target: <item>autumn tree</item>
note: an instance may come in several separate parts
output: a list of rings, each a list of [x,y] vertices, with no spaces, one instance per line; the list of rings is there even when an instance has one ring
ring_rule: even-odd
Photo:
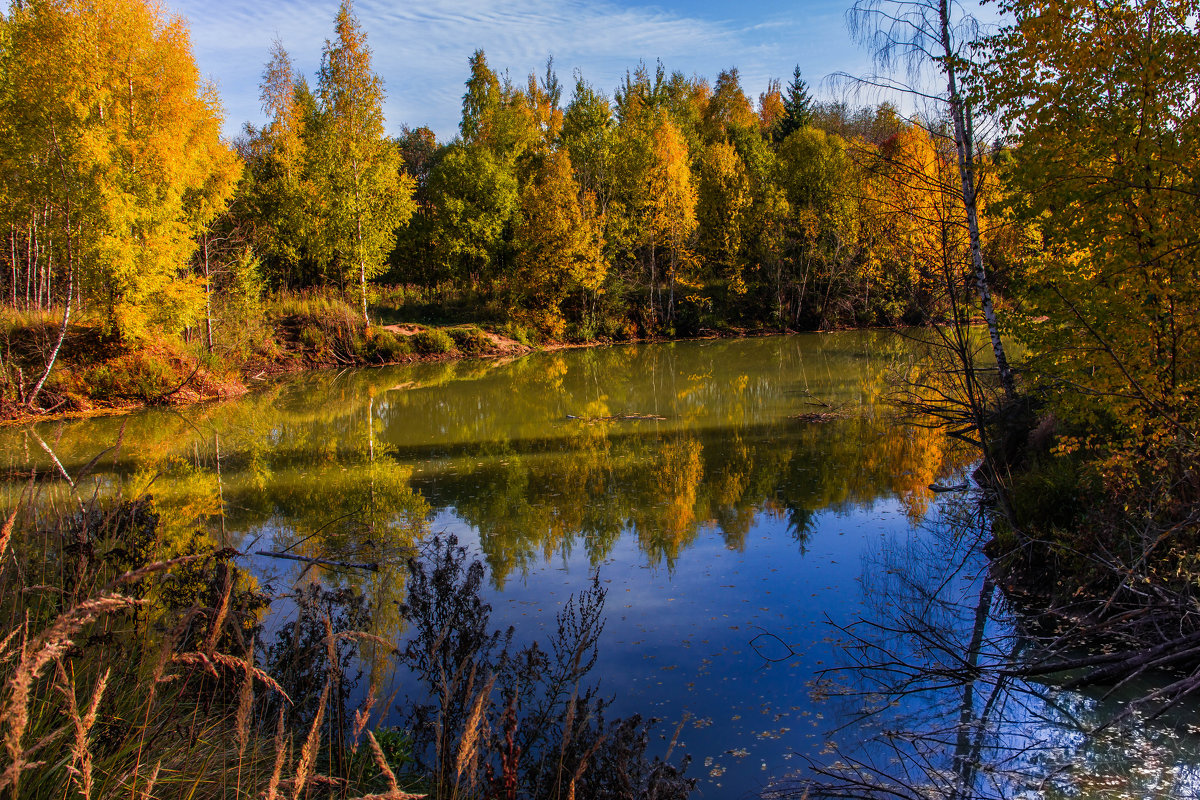
[[[59,343],[69,324],[73,301],[94,300],[107,328],[130,340],[161,326],[181,327],[196,319],[203,302],[203,288],[188,276],[188,263],[196,245],[194,237],[224,208],[240,169],[220,137],[221,111],[215,92],[200,79],[191,51],[185,22],[139,0],[34,0],[14,4],[3,26],[7,40],[0,57],[0,96],[6,125],[0,147],[9,215],[15,225],[42,214],[31,244],[47,258],[47,279],[57,277],[57,298],[64,308]],[[57,345],[26,403],[32,408],[59,352]],[[53,276],[49,264],[59,265]]]
[[[696,214],[698,226],[697,252],[704,260],[708,270],[734,284],[742,285],[741,259],[743,251],[743,230],[747,223],[746,216],[752,199],[744,165],[734,146],[726,141],[718,141],[704,149],[700,156]]]
[[[689,266],[692,260],[692,238],[697,226],[696,217],[697,197],[689,165],[686,143],[677,127],[664,118],[652,131],[649,168],[646,175],[644,214],[646,218],[645,242],[648,252],[651,298],[659,287],[658,259],[661,251],[665,251],[668,298],[663,306],[668,320],[674,316],[676,284],[680,276],[681,266]]]
[[[490,67],[482,50],[476,50],[469,60],[470,75],[465,84],[460,130],[464,145],[487,148],[499,160],[515,166],[516,161],[542,137],[544,130],[534,122],[538,113],[545,116],[544,122],[547,127],[558,124],[549,108],[549,96],[533,98],[535,108],[531,108],[530,99],[516,89],[506,80],[502,81]],[[538,83],[532,78],[534,93],[538,94]]]
[[[1200,112],[1196,100],[1196,77],[1200,72],[1200,37],[1195,26],[1200,7],[1194,0],[1165,0],[1081,6],[1050,0],[1023,0],[1001,4],[1013,21],[993,39],[994,65],[988,82],[1016,137],[1007,174],[1011,210],[1035,235],[1028,280],[1023,285],[1026,314],[1019,334],[1033,349],[1033,366],[1042,388],[1073,433],[1067,448],[1114,453],[1109,486],[1130,514],[1143,513],[1149,541],[1162,529],[1194,529],[1200,427],[1200,211],[1196,165],[1200,163]]]
[[[964,81],[973,69],[978,28],[977,21],[958,6],[942,0],[856,0],[849,15],[851,29],[873,52],[874,58],[886,73],[859,79],[869,85],[907,92],[913,96],[933,102],[937,112],[930,117],[944,116],[949,123],[951,139],[955,146],[961,201],[966,215],[969,240],[969,261],[964,267],[972,272],[981,309],[988,332],[999,382],[1008,401],[1016,397],[1015,377],[1008,361],[992,296],[992,283],[984,259],[979,219],[981,182],[976,124],[980,108],[979,98]],[[894,70],[907,69],[907,81]]]
[[[562,332],[560,307],[570,291],[596,292],[603,283],[606,270],[602,252],[602,221],[598,215],[594,198],[588,193],[581,193],[573,175],[568,153],[558,149],[547,157],[537,175],[522,191],[519,220],[515,229],[516,271],[515,290],[520,293],[525,304],[545,312],[549,328],[559,336]]]
[[[736,131],[745,130],[759,131],[758,120],[741,86],[739,74],[735,67],[719,73],[713,92],[704,107],[704,120],[708,140],[716,140],[733,136]]]
[[[774,133],[786,113],[780,80],[776,79],[771,79],[766,90],[759,95],[758,113],[760,130],[763,135],[772,139],[776,138]]]
[[[383,95],[382,81],[371,69],[371,51],[349,0],[343,0],[335,22],[336,40],[326,40],[317,90],[322,125],[317,144],[316,160],[328,211],[323,220],[324,258],[337,266],[341,277],[357,276],[364,324],[369,325],[367,302],[367,281],[384,270],[398,227],[407,222],[413,212],[413,181],[404,173],[396,144],[384,136],[382,107]]]
[[[298,75],[290,57],[280,42],[275,41],[260,86],[260,101],[268,122],[259,130],[249,125],[239,145],[248,173],[239,191],[236,214],[250,228],[248,232],[258,253],[265,261],[275,284],[288,287],[322,282],[326,277],[318,272],[317,258],[322,202],[313,168],[314,144],[320,126],[316,100],[303,77]]]
[[[787,265],[776,272],[776,301],[780,314],[789,318],[793,324],[822,327],[837,321],[831,313],[831,306],[853,293],[855,263],[859,255],[858,222],[855,205],[851,200],[857,190],[855,186],[856,172],[847,152],[847,143],[840,137],[815,128],[804,128],[792,133],[778,146],[776,179],[786,200],[788,214],[784,228],[788,258]]]
[[[433,239],[437,210],[431,191],[430,180],[445,150],[429,127],[411,128],[405,125],[397,141],[405,171],[414,183],[414,213],[409,222],[397,232],[397,242],[389,258],[392,276],[400,280],[426,286],[433,286],[447,277],[443,262],[439,259]]]

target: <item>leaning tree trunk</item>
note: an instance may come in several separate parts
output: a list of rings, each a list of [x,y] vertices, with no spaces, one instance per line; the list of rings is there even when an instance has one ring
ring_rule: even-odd
[[[52,126],[51,132],[64,184],[67,189],[64,208],[65,218],[65,251],[67,267],[67,288],[65,294],[64,311],[59,335],[55,346],[47,361],[45,369],[26,401],[26,410],[33,410],[38,395],[44,386],[53,368],[65,338],[70,317],[74,290],[73,277],[74,256],[72,242],[71,198],[64,159],[56,134]]]
[[[70,206],[68,202],[66,215],[67,227],[66,247],[67,257],[67,285],[63,316],[59,335],[55,346],[47,361],[45,369],[30,394],[26,402],[26,408],[32,411],[37,397],[50,375],[64,341],[68,326],[72,306],[73,284],[73,260],[71,250],[70,217]]]

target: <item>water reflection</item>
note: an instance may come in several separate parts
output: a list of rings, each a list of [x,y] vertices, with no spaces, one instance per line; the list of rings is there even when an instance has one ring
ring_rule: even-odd
[[[990,798],[1194,798],[1200,795],[1200,712],[1194,707],[1175,709],[1167,719],[1152,723],[1142,714],[1123,715],[1125,703],[1162,678],[1149,676],[1143,685],[1112,694],[1105,686],[1079,692],[1064,689],[1064,675],[1038,681],[1022,678],[1023,667],[1042,662],[1045,640],[1016,615],[993,579],[979,546],[989,534],[984,514],[974,503],[944,503],[924,535],[878,549],[866,562],[863,575],[864,612],[842,629],[848,661],[829,672],[817,691],[844,722],[831,735],[821,760],[770,787],[767,797],[939,798],[967,800]]]
[[[400,565],[415,545],[448,528],[485,558],[498,623],[532,639],[570,591],[578,592],[598,565],[611,598],[609,624],[598,668],[622,715],[649,711],[674,723],[690,714],[683,740],[707,782],[705,797],[737,796],[794,766],[792,751],[818,756],[823,713],[806,699],[805,681],[830,663],[837,646],[820,632],[826,617],[846,621],[855,608],[859,554],[882,533],[905,533],[931,506],[930,484],[960,473],[972,456],[931,430],[898,425],[884,404],[891,374],[907,372],[912,345],[888,332],[607,348],[537,354],[511,362],[462,362],[301,376],[230,403],[40,426],[35,430],[82,491],[152,492],[174,531],[205,529],[242,552],[284,554],[323,561],[297,563],[253,555],[249,564],[265,584],[300,583],[314,577],[333,587],[361,589],[370,608],[373,632],[391,639],[398,634],[408,575]],[[36,469],[43,497],[68,488],[29,430],[0,430],[4,497],[14,499]],[[803,645],[804,660],[766,670],[747,642],[764,628]],[[338,567],[327,562],[379,565],[377,571]]]
[[[899,496],[913,521],[925,515],[931,482],[960,465],[965,456],[932,431],[897,426],[880,405],[887,373],[905,361],[909,345],[895,334],[858,334],[614,348],[541,354],[509,363],[466,362],[306,376],[232,403],[114,418],[43,425],[37,428],[69,475],[79,470],[107,443],[121,443],[92,470],[92,481],[155,494],[180,525],[215,524],[234,547],[265,534],[274,546],[305,554],[384,563],[425,534],[422,521],[433,511],[449,508],[480,531],[494,582],[502,586],[512,573],[557,553],[582,547],[593,564],[604,561],[621,535],[635,534],[648,563],[671,566],[704,528],[715,527],[732,550],[741,549],[756,514],[785,517],[802,546],[814,513],[869,505],[880,497]],[[33,465],[45,476],[53,467],[30,431],[0,432],[10,476],[22,479]],[[18,483],[11,480],[4,489],[11,497]]]

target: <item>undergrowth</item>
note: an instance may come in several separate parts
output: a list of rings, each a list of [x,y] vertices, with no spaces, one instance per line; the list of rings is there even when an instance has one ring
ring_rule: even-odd
[[[301,584],[287,594],[285,619],[263,625],[277,599],[239,566],[239,552],[215,547],[206,532],[179,535],[150,497],[107,501],[75,494],[59,505],[40,498],[42,485],[32,478],[18,506],[0,518],[0,730],[0,792],[12,797],[258,798],[488,798],[683,798],[693,788],[680,766],[647,757],[650,725],[639,719],[606,721],[605,703],[584,680],[596,661],[605,594],[598,581],[567,604],[548,643],[514,648],[511,633],[489,630],[489,608],[480,596],[484,568],[452,539],[432,541],[412,564],[409,594],[402,610],[411,634],[403,647],[367,633],[373,609],[356,591]],[[416,697],[399,709],[400,727],[384,725],[392,701],[379,699],[375,683],[363,687],[362,667],[382,655],[408,674]]]

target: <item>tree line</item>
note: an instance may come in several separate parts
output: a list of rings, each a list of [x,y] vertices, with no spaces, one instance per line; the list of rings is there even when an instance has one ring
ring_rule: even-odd
[[[388,282],[472,295],[556,338],[570,330],[583,339],[623,334],[696,333],[702,321],[760,322],[801,329],[922,322],[938,312],[928,256],[911,234],[934,205],[952,211],[941,163],[948,160],[944,130],[904,119],[889,105],[867,110],[814,102],[798,70],[786,88],[776,81],[752,103],[733,68],[721,73],[714,82],[641,64],[628,73],[610,97],[577,74],[569,99],[552,65],[519,85],[494,71],[481,50],[471,56],[458,137],[443,143],[427,128],[407,128],[389,143],[411,185],[412,215],[387,254],[381,249],[367,271]],[[262,88],[268,124],[248,129],[238,145],[247,169],[245,203],[233,215],[254,236],[265,273],[278,286],[349,285],[319,234],[329,192],[322,173],[323,95],[292,75],[286,55],[278,46]],[[909,185],[897,191],[898,175]]]
[[[33,409],[73,319],[86,318],[102,335],[141,348],[187,333],[208,351],[257,315],[264,288],[331,290],[354,304],[368,330],[378,283],[403,284],[439,304],[454,299],[553,336],[585,339],[691,334],[733,323],[805,329],[950,320],[955,331],[985,315],[997,355],[1001,327],[1029,349],[1022,386],[1056,414],[1064,448],[1100,465],[1102,483],[1160,499],[1137,548],[1159,548],[1156,530],[1195,526],[1198,335],[1196,206],[1198,36],[1195,0],[1119,3],[1083,12],[1053,0],[1010,0],[1003,5],[1005,25],[989,37],[969,36],[933,4],[917,4],[887,23],[922,30],[945,104],[931,115],[903,117],[892,107],[858,108],[814,101],[798,70],[786,86],[774,81],[752,103],[733,68],[708,81],[640,63],[608,94],[577,74],[569,93],[552,66],[520,84],[491,68],[482,50],[470,56],[458,136],[443,143],[426,127],[386,135],[382,91],[365,34],[348,1],[341,4],[313,86],[297,72],[281,44],[274,46],[261,83],[266,123],[224,143],[219,98],[197,73],[184,22],[138,0],[24,0],[14,3],[0,26],[0,197],[5,314],[43,314],[37,377],[16,375],[23,404]],[[887,28],[875,43],[885,55],[903,42],[903,30]],[[6,335],[5,395],[12,383],[12,339]],[[983,115],[999,123],[989,141],[974,126]],[[1000,314],[990,314],[984,295],[999,295]]]
[[[798,70],[787,87],[773,81],[753,104],[733,68],[709,81],[641,63],[609,96],[578,75],[569,99],[552,66],[519,86],[490,67],[482,50],[471,55],[458,137],[443,143],[427,128],[405,128],[397,138],[384,133],[382,80],[373,71],[365,35],[348,2],[341,6],[313,88],[277,41],[260,85],[266,124],[247,128],[231,146],[218,138],[222,114],[214,90],[201,81],[187,47],[185,24],[130,0],[90,4],[50,1],[16,4],[4,21],[5,136],[6,300],[14,309],[90,309],[108,331],[133,340],[152,331],[201,327],[211,352],[213,293],[332,287],[357,303],[366,324],[371,281],[418,286],[435,293],[463,292],[554,337],[696,332],[702,321],[764,321],[792,329],[924,321],[934,312],[927,256],[912,235],[947,189],[935,174],[946,157],[944,130],[900,117],[894,108],[858,109],[814,102]]]

